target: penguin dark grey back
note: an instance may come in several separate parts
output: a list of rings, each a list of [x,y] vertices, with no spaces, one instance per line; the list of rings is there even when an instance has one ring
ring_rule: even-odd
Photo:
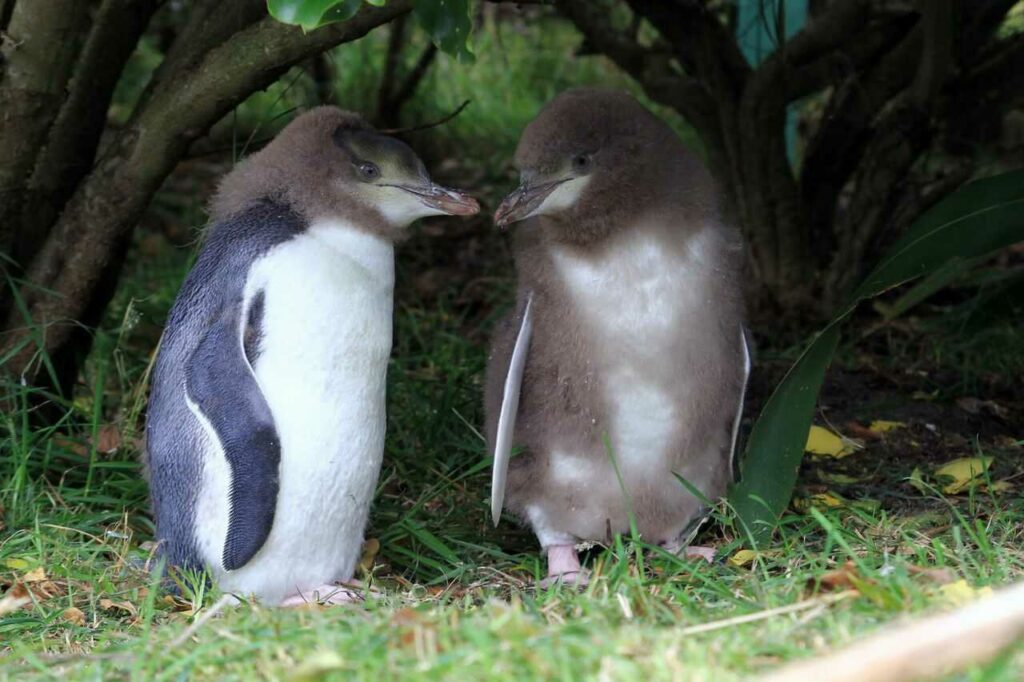
[[[146,427],[148,467],[158,539],[169,564],[193,569],[208,568],[224,591],[255,596],[268,604],[296,604],[308,599],[341,600],[350,595],[335,584],[351,580],[381,462],[385,421],[385,376],[391,345],[394,272],[393,243],[413,219],[443,213],[463,215],[477,211],[477,202],[462,193],[434,185],[416,154],[402,142],[376,133],[356,115],[332,108],[319,108],[297,118],[268,146],[241,163],[222,182],[210,210],[214,223],[168,317],[154,372]]]
[[[495,458],[491,511],[497,520],[507,490],[508,507],[532,526],[548,556],[550,577],[581,575],[573,545],[579,541],[608,541],[611,534],[628,532],[631,514],[646,541],[675,549],[689,543],[688,529],[701,518],[702,504],[674,477],[679,474],[712,499],[722,495],[731,476],[731,459],[748,368],[739,274],[742,246],[738,235],[721,217],[717,190],[707,170],[668,127],[626,93],[595,89],[573,89],[552,100],[525,129],[515,156],[522,183],[498,208],[494,220],[502,227],[518,222],[514,243],[518,279],[517,310],[497,327],[484,390],[488,440]],[[524,450],[510,461],[511,446]],[[622,481],[608,457],[615,457]]]

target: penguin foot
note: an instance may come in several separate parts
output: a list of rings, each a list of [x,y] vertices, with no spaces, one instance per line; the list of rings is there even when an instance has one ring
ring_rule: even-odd
[[[281,602],[280,606],[288,608],[301,607],[309,604],[330,605],[336,605],[360,602],[364,601],[364,593],[351,589],[355,585],[344,586],[336,584],[325,584],[305,592],[299,592],[286,598]]]
[[[582,588],[589,584],[589,571],[581,567],[575,547],[571,545],[553,545],[548,548],[548,576],[537,583],[540,589],[547,589],[555,585],[574,586],[578,588]]]
[[[555,586],[571,586],[582,589],[586,587],[589,583],[589,571],[585,569],[581,569],[577,571],[549,575],[537,583],[538,588],[543,589],[548,589]]]

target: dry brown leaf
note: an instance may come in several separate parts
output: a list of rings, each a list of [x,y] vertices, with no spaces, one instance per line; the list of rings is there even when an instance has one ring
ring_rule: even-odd
[[[101,598],[99,604],[101,609],[107,611],[120,611],[128,614],[134,617],[137,615],[137,611],[134,605],[127,601],[116,602],[108,598]]]
[[[958,579],[954,572],[947,568],[937,568],[921,567],[914,565],[908,565],[907,570],[910,575],[920,577],[937,585],[945,585],[953,582]]]
[[[974,397],[965,397],[957,400],[956,403],[961,409],[973,415],[978,415],[985,412],[1004,420],[1008,415],[1006,408],[991,400],[985,400]]]
[[[30,594],[24,584],[19,582],[14,584],[5,594],[0,600],[0,617],[15,612],[32,601]]]
[[[42,567],[38,567],[22,575],[22,581],[26,583],[34,583],[43,582],[48,580],[45,571]]]
[[[52,440],[54,445],[61,449],[79,456],[85,458],[89,456],[89,447],[80,441],[69,438],[65,436],[55,436]]]
[[[122,436],[117,426],[112,424],[104,424],[98,429],[95,441],[95,447],[98,452],[106,454],[115,452],[122,446]]]
[[[843,425],[846,432],[857,438],[865,440],[881,440],[881,434],[855,421],[850,420]]]
[[[86,618],[84,613],[79,609],[75,607],[69,607],[62,612],[62,619],[73,625],[85,627],[86,623]]]
[[[362,575],[366,575],[370,573],[373,567],[375,558],[379,551],[381,546],[380,541],[376,538],[369,538],[364,541],[362,549],[362,553],[358,563],[358,568]]]
[[[183,614],[190,617],[195,611],[191,602],[185,600],[168,594],[161,597],[158,601],[162,605],[176,613]]]
[[[827,572],[818,578],[808,579],[807,588],[813,592],[835,592],[849,590],[859,590],[860,586],[870,582],[861,575],[855,563],[848,561],[840,567]]]

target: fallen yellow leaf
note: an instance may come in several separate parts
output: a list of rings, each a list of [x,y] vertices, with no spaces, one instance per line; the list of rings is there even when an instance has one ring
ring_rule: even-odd
[[[928,485],[924,482],[920,468],[921,467],[915,467],[908,479],[909,484],[920,492],[926,494],[930,491]]]
[[[858,483],[862,482],[867,479],[860,477],[851,476],[847,474],[839,473],[821,472],[819,476],[821,480],[827,482],[835,484],[844,485]]]
[[[986,492],[999,493],[1009,492],[1015,489],[1015,486],[1009,480],[1001,480],[990,483],[990,485],[982,485],[979,489]]]
[[[849,439],[844,439],[827,429],[816,425],[812,425],[808,434],[805,450],[814,454],[839,458],[852,454],[857,448],[857,444]]]
[[[961,458],[948,462],[934,471],[936,477],[943,477],[951,479],[942,489],[945,494],[956,494],[965,490],[990,467],[993,460],[993,457],[975,457],[971,458]]]
[[[4,567],[14,570],[24,570],[28,568],[29,562],[26,560],[18,558],[12,558],[4,561]]]
[[[737,567],[742,567],[753,562],[756,557],[760,554],[757,551],[748,549],[741,549],[735,553],[728,559],[728,563]]]
[[[944,601],[952,605],[960,605],[978,598],[991,596],[993,592],[990,587],[975,588],[968,584],[966,580],[962,579],[945,585],[941,585],[938,589],[938,593]]]
[[[806,498],[793,498],[792,506],[798,511],[806,512],[813,507],[817,507],[834,508],[846,506],[848,501],[839,494],[831,492],[825,492],[812,495]]]
[[[868,427],[869,430],[877,433],[885,433],[896,429],[906,427],[905,423],[896,421],[876,420],[870,423]]]
[[[86,621],[85,614],[79,609],[75,607],[68,607],[62,614],[62,619],[74,625],[81,626],[86,626]]]

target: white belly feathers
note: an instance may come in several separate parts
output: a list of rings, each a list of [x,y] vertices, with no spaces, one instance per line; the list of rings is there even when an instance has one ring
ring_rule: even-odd
[[[680,317],[701,304],[702,293],[689,276],[694,264],[649,233],[632,229],[626,240],[617,244],[601,257],[580,257],[564,251],[555,251],[555,263],[595,342],[592,351],[602,369],[601,381],[610,409],[609,437],[616,457],[623,469],[664,475],[655,464],[658,458],[667,458],[666,448],[679,420],[674,402],[669,396],[664,382],[678,378],[661,376],[655,369],[677,348]]]
[[[280,486],[273,527],[264,546],[247,565],[234,572],[219,571],[217,577],[224,591],[256,594],[271,604],[288,595],[352,576],[381,464],[385,427],[385,380],[392,339],[394,257],[392,244],[339,221],[313,224],[307,232],[272,249],[251,268],[245,288],[246,303],[263,290],[264,305],[258,356],[253,366],[257,381],[270,407],[281,443]],[[202,496],[199,514],[215,514],[221,539],[203,550],[210,565],[219,568],[227,515],[227,468],[220,453],[207,468],[208,490],[219,490],[221,503],[215,503],[213,494]]]

